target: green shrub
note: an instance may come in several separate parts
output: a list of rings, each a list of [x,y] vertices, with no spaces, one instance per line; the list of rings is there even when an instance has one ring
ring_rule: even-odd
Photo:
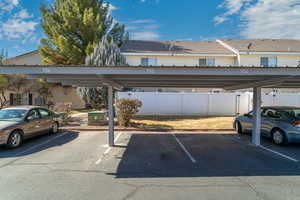
[[[130,123],[130,121],[139,111],[142,105],[142,102],[137,99],[131,99],[123,98],[118,100],[116,105],[118,110],[117,118],[118,116],[118,122],[120,126],[128,127]]]

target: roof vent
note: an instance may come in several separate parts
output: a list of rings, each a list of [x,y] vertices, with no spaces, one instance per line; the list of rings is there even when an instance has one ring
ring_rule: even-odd
[[[247,47],[249,51],[251,49],[252,45],[252,43],[249,43]]]

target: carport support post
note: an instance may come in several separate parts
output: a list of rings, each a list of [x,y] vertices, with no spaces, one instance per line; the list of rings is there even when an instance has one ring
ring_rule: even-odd
[[[108,140],[108,144],[110,147],[114,146],[114,117],[113,100],[114,97],[113,92],[113,88],[112,86],[108,86],[108,113],[109,123]]]
[[[253,97],[253,126],[252,131],[252,143],[257,146],[260,146],[261,132],[261,87],[255,87],[253,91],[254,92]]]

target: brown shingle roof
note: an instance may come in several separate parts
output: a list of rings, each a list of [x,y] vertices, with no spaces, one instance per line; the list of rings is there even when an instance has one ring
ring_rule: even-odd
[[[122,52],[131,53],[167,53],[190,54],[233,54],[233,53],[218,43],[217,42],[195,41],[155,41],[133,40],[128,40],[122,45],[121,50]]]
[[[237,50],[242,52],[246,51],[259,52],[300,52],[300,40],[291,40],[261,39],[222,39],[220,40],[224,42]]]

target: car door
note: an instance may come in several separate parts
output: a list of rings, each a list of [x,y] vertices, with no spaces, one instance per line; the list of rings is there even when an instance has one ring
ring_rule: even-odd
[[[242,122],[243,129],[247,132],[251,132],[253,128],[253,122],[254,124],[253,119],[253,111],[250,112],[244,116],[244,118]],[[262,109],[262,114],[264,110],[265,109]]]
[[[276,126],[277,121],[281,119],[282,115],[280,111],[277,110],[272,108],[269,108],[264,111],[262,119],[262,135],[267,136],[265,137],[270,137],[271,135],[271,131],[274,126]]]
[[[30,110],[25,118],[25,123],[23,128],[25,136],[26,137],[31,137],[36,134],[40,132],[42,128],[40,122],[41,118],[39,113],[38,110],[34,109]]]
[[[41,108],[39,109],[38,110],[41,117],[41,123],[40,123],[42,127],[42,131],[45,132],[49,131],[52,127],[52,123],[53,123],[51,112],[46,109]]]
[[[253,119],[252,121],[253,116],[253,112],[252,111],[247,114],[243,116],[243,120],[241,120],[241,124],[244,130],[244,131],[249,132],[252,130],[252,125]]]

